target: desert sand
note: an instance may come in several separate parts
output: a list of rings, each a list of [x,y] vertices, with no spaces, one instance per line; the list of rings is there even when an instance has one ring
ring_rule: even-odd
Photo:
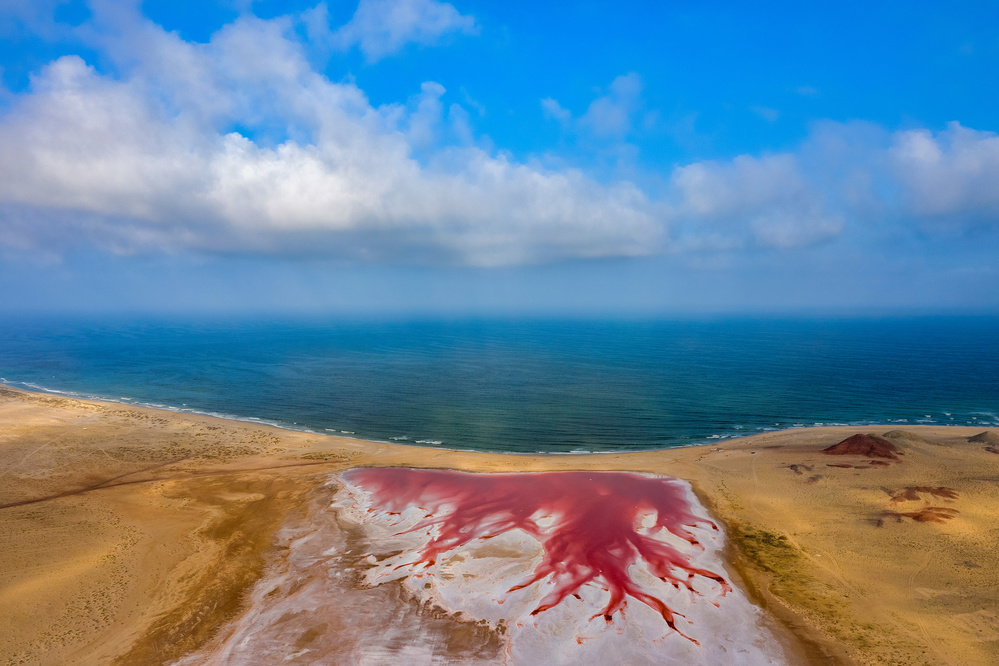
[[[251,423],[39,394],[0,387],[0,663],[150,664],[171,662],[210,646],[238,620],[258,579],[289,547],[281,528],[309,520],[331,475],[359,466],[433,468],[486,472],[613,470],[660,474],[685,480],[728,535],[727,576],[772,615],[793,660],[816,663],[927,664],[999,664],[999,447],[980,427],[890,426],[805,428],[768,433],[708,446],[622,454],[529,456],[457,452],[295,432]],[[821,451],[855,434],[881,435],[895,453],[886,456],[866,439],[840,456]],[[464,627],[466,643],[479,645],[487,657],[491,639],[475,627]],[[417,610],[442,631],[455,621],[427,608]]]

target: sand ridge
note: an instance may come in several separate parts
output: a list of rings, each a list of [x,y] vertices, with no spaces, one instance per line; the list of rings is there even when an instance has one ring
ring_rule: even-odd
[[[802,662],[973,664],[999,663],[999,476],[999,457],[990,451],[988,441],[968,442],[983,429],[939,426],[810,428],[768,433],[712,446],[621,454],[533,456],[459,452],[339,438],[201,416],[35,394],[3,387],[0,397],[0,663],[166,663],[201,646],[241,612],[242,600],[269,560],[281,557],[274,535],[300,512],[330,473],[358,466],[402,466],[480,471],[616,470],[656,473],[686,479],[732,539],[730,574],[794,633]],[[821,451],[855,434],[874,434],[899,448],[898,460],[826,455]]]

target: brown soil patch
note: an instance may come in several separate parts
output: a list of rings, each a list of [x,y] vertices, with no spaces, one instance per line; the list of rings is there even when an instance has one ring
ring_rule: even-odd
[[[828,455],[860,455],[872,458],[883,458],[897,460],[901,451],[890,441],[876,435],[866,434],[856,434],[832,446],[826,448],[821,451]]]
[[[911,486],[894,491],[888,491],[892,498],[891,501],[893,504],[907,501],[917,501],[921,499],[921,494],[927,494],[935,497],[949,500],[953,500],[958,497],[958,493],[952,489],[944,487],[934,487]]]
[[[892,463],[888,461],[878,460],[869,460],[867,465],[844,463],[836,463],[826,464],[827,467],[832,467],[852,469],[870,469],[874,466],[890,466]]]
[[[971,443],[980,443],[992,445],[999,445],[999,433],[991,431],[985,431],[970,437],[966,440]]]
[[[881,518],[895,518],[897,522],[901,523],[903,518],[909,518],[917,522],[923,523],[927,522],[944,523],[953,518],[960,512],[956,509],[945,507],[928,507],[910,512],[898,512],[886,511],[881,514]],[[882,525],[883,521],[879,518],[878,526]]]
[[[882,437],[889,439],[893,439],[906,440],[910,442],[923,443],[927,441],[926,439],[910,431],[897,429],[883,433]]]
[[[111,662],[117,666],[168,663],[204,644],[225,621],[233,619],[240,610],[243,594],[262,572],[265,552],[272,546],[273,536],[288,514],[301,504],[306,494],[319,480],[304,483],[293,477],[277,475],[246,474],[180,480],[165,484],[162,497],[178,500],[184,499],[205,509],[210,516],[194,535],[203,551],[211,554],[204,568],[188,572],[183,584],[175,583],[176,603],[166,610],[135,640],[130,649]]]

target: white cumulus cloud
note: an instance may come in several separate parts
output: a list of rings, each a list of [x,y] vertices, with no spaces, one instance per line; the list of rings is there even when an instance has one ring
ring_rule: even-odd
[[[564,108],[553,98],[545,98],[541,100],[541,107],[546,118],[553,119],[563,123],[569,123],[572,118],[572,112]]]
[[[644,103],[642,97],[643,83],[641,77],[633,72],[616,77],[611,83],[607,92],[595,98],[582,115],[574,119],[571,111],[565,108],[556,100],[552,98],[541,99],[541,106],[545,117],[556,120],[568,127],[572,127],[602,139],[610,139],[621,140],[632,130],[635,116],[641,109]]]
[[[674,212],[678,235],[685,245],[726,248],[748,245],[787,247],[805,245],[839,235],[843,227],[843,218],[828,209],[817,189],[803,174],[795,156],[789,153],[762,157],[739,156],[729,161],[700,162],[676,168],[672,175]]]
[[[599,137],[623,137],[632,128],[632,117],[642,104],[641,96],[643,84],[640,76],[634,72],[614,78],[608,93],[595,99],[580,120],[581,124]]]
[[[141,53],[120,80],[101,75],[77,56],[61,57],[35,76],[31,87],[0,120],[0,223],[3,242],[18,247],[88,242],[125,252],[167,248],[282,254],[315,254],[363,259],[490,266],[574,257],[637,255],[655,251],[664,230],[645,194],[629,183],[599,184],[577,170],[552,171],[524,164],[469,144],[434,146],[436,129],[443,123],[442,86],[425,83],[412,108],[400,105],[373,107],[356,85],[332,82],[312,70],[283,23],[244,18],[217,34],[208,45],[189,44],[146,23],[138,29]],[[467,115],[453,109],[447,115],[467,132]],[[263,139],[254,138],[233,128],[256,127]]]
[[[970,129],[952,121],[945,130],[936,134],[924,129],[898,132],[893,137],[888,153],[891,172],[899,184],[902,194],[901,209],[914,216],[950,220],[960,223],[970,219],[995,223],[999,218],[999,137],[994,133]]]
[[[432,45],[448,34],[478,34],[478,29],[474,17],[462,14],[451,4],[434,0],[361,0],[351,20],[332,34],[333,42],[342,48],[349,48],[356,45],[368,59],[374,61],[399,51],[408,43]]]
[[[940,132],[919,129],[891,132],[870,124],[823,123],[796,149],[774,154],[746,155],[677,165],[661,179],[665,183],[654,195],[626,180],[599,180],[577,168],[545,166],[485,147],[460,99],[432,80],[414,84],[410,99],[376,107],[353,82],[333,82],[310,64],[291,17],[264,21],[247,15],[222,29],[206,44],[188,42],[114,3],[93,3],[95,18],[80,29],[111,64],[114,74],[101,73],[78,56],[62,56],[34,74],[29,90],[13,96],[0,112],[0,247],[51,255],[78,244],[123,253],[178,251],[332,257],[374,262],[498,266],[580,258],[804,247],[887,225],[895,232],[947,230],[952,235],[999,224],[999,135],[952,124]],[[618,78],[576,118],[551,97],[541,102],[549,117],[621,143],[643,109],[641,77],[628,73]]]

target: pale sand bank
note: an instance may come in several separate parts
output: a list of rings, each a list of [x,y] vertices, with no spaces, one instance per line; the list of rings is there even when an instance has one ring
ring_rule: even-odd
[[[999,663],[999,456],[988,441],[968,443],[980,428],[910,426],[915,437],[891,438],[904,452],[897,464],[872,465],[859,456],[831,457],[819,451],[859,431],[851,427],[797,429],[726,441],[717,446],[623,454],[531,456],[455,452],[330,437],[193,415],[75,400],[0,388],[0,565],[0,663],[163,663],[205,646],[221,627],[239,616],[242,601],[269,561],[280,555],[273,545],[282,528],[308,519],[307,510],[331,474],[357,466],[405,466],[476,471],[617,470],[653,473],[685,479],[736,544],[728,554],[732,576],[746,584],[751,595],[793,630],[800,642],[798,660],[876,663]],[[882,435],[893,426],[863,428]]]

